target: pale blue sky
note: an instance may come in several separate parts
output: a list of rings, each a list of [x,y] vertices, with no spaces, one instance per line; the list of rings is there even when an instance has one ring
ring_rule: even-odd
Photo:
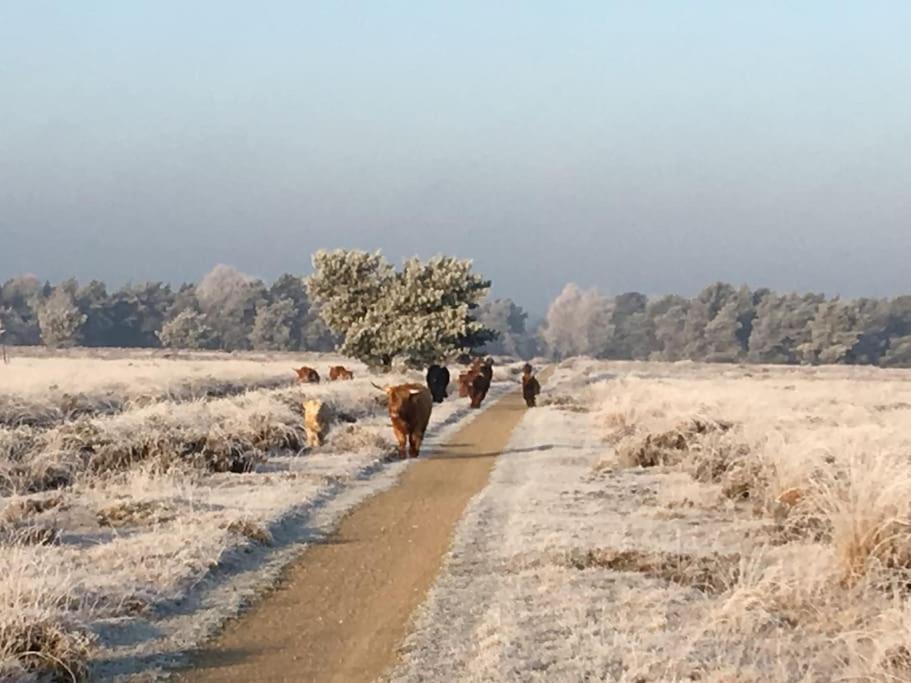
[[[165,1],[131,2],[4,0],[0,10],[0,279],[28,270],[53,281],[71,275],[118,283],[142,279],[193,280],[221,261],[265,278],[309,269],[309,253],[320,247],[382,248],[390,259],[444,252],[473,258],[501,294],[540,312],[567,280],[605,290],[692,293],[712,279],[858,296],[911,291],[911,3],[905,1],[697,2],[285,2]]]

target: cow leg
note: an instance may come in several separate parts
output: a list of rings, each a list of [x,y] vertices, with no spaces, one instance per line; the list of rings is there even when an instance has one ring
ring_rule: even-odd
[[[396,430],[395,433],[396,439],[397,439],[400,458],[404,459],[407,454],[407,443],[408,437],[405,432],[401,432]]]
[[[410,453],[411,457],[418,457],[420,449],[422,442],[423,436],[419,434],[410,434]]]

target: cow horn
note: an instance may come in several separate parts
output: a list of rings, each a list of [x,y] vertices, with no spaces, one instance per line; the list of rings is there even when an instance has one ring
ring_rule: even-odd
[[[371,381],[371,385],[377,389],[384,392],[385,394],[387,391],[387,389],[378,385],[375,383]]]

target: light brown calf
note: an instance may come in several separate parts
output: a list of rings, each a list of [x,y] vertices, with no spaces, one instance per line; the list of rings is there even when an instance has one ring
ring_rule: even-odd
[[[303,405],[304,411],[304,423],[307,439],[308,447],[313,448],[320,446],[324,443],[330,422],[329,409],[321,400],[315,399],[305,401]]]

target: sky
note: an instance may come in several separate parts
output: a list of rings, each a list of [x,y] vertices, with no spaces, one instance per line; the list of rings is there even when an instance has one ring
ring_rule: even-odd
[[[135,2],[10,0],[0,3],[0,279],[27,272],[55,281],[71,276],[116,284],[148,280],[193,281],[221,262],[268,280],[283,272],[308,273],[312,251],[323,248],[381,249],[390,260],[444,253],[472,259],[500,295],[540,314],[568,280],[612,294],[628,291],[693,294],[712,280],[855,297],[911,292],[908,263],[911,247],[911,4],[904,0],[715,1],[441,2],[235,2],[215,0]]]

